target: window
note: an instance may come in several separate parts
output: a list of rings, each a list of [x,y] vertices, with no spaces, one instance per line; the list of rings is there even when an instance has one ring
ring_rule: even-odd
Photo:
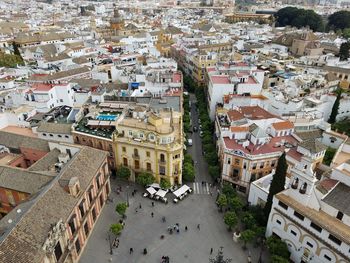
[[[81,212],[81,217],[83,218],[85,214],[84,205],[84,201],[82,201],[79,206],[80,214]]]
[[[295,236],[298,234],[294,231],[292,230],[291,230],[290,229],[290,233]]]
[[[122,152],[126,152],[126,147],[123,146],[122,148]]]
[[[47,134],[45,133],[41,134],[44,136],[47,136]]]
[[[150,157],[150,152],[148,150],[146,153],[147,158],[148,157]]]
[[[253,163],[252,168],[254,171],[256,169],[257,165],[256,163]]]
[[[62,255],[62,249],[60,243],[61,242],[58,242],[55,247],[54,252],[57,262],[59,261]]]
[[[233,169],[232,176],[235,177],[239,176],[239,169]]]
[[[331,234],[330,233],[328,238],[335,243],[340,246],[342,242],[340,241],[342,240],[340,240]]]
[[[277,224],[281,225],[281,221],[277,219],[276,222]]]
[[[49,134],[50,137],[53,137],[53,134]]]
[[[159,171],[160,175],[165,175],[165,166],[159,166]]]
[[[146,167],[147,171],[151,171],[152,170],[151,167],[151,163],[147,162],[146,165]]]
[[[319,232],[322,232],[322,228],[316,224],[312,222],[311,222],[310,226],[314,229]]]
[[[97,220],[96,219],[96,212],[95,208],[93,208],[92,213],[93,221]]]
[[[101,173],[99,173],[96,178],[97,187],[99,190],[101,185],[100,181]]]
[[[127,158],[123,158],[123,164],[124,166],[128,166],[128,159]]]
[[[165,162],[165,155],[164,154],[160,154],[160,162]]]
[[[303,221],[304,220],[304,216],[299,213],[295,211],[294,212],[294,216],[298,218]]]
[[[79,238],[78,238],[75,243],[76,251],[78,255],[81,249],[80,242],[79,243]]]
[[[260,169],[264,168],[264,162],[261,162],[260,165]]]
[[[338,211],[336,218],[340,220],[342,220],[343,216],[343,213],[340,211]]]
[[[134,156],[137,157],[139,156],[138,151],[139,150],[135,148],[134,151]]]
[[[131,131],[129,131],[129,136],[132,137],[133,136],[133,132]]]
[[[69,136],[67,135],[65,135],[65,138],[69,138]]]
[[[70,223],[68,223],[71,230],[72,235],[74,235],[74,234],[76,230],[76,228],[74,222],[74,217],[72,217],[69,222]]]
[[[271,163],[271,167],[274,167],[276,165],[276,161],[274,159]]]
[[[313,244],[309,243],[311,242],[306,242],[306,243],[309,247],[313,248]]]
[[[140,169],[140,165],[139,160],[135,160],[134,163],[135,169]]]
[[[227,164],[231,164],[231,158],[228,158],[227,160]]]
[[[251,176],[251,180],[250,181],[252,182],[256,180],[256,173],[252,173]]]
[[[63,137],[61,136],[63,135],[58,135],[59,138]]]
[[[279,207],[280,206],[286,210],[288,209],[288,206],[282,202],[280,200],[278,203]]]
[[[324,258],[327,259],[329,261],[331,261],[331,258],[327,255],[325,253]]]
[[[84,225],[84,230],[86,237],[87,237],[89,233],[89,229],[87,221]]]

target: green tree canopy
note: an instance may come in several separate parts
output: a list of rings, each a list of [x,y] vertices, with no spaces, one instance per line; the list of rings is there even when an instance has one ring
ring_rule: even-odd
[[[253,230],[249,229],[246,230],[242,232],[241,233],[240,240],[244,242],[244,248],[246,248],[246,245],[251,242],[252,242],[256,235],[256,234]]]
[[[220,177],[220,167],[217,165],[213,166],[209,166],[208,170],[209,174],[211,177],[211,178],[215,179]]]
[[[343,10],[334,13],[328,17],[328,25],[329,29],[331,29],[335,31],[339,29],[342,30],[347,29],[345,28],[350,28],[350,12],[348,11]]]
[[[232,230],[232,228],[236,226],[238,222],[238,218],[236,214],[234,212],[230,211],[231,212],[226,212],[224,216],[224,221],[227,226],[228,226],[230,231]]]
[[[233,197],[237,196],[236,190],[234,189],[230,183],[224,182],[222,188],[222,193],[226,195],[228,197]]]
[[[113,234],[118,235],[120,234],[123,228],[123,225],[119,223],[115,223],[117,224],[111,224],[110,229],[110,230]]]
[[[321,16],[316,13],[312,10],[301,9],[294,7],[287,7],[279,10],[275,15],[276,21],[276,25],[279,26],[290,26],[299,28],[303,27],[307,27],[307,26],[314,31],[324,31],[324,23]]]
[[[289,260],[282,257],[276,255],[272,255],[271,262],[272,263],[287,263],[291,262]]]
[[[6,54],[2,52],[0,52],[0,67],[9,67],[14,68],[18,65],[24,65],[22,58],[19,56],[18,55]]]
[[[184,180],[189,182],[193,182],[195,178],[195,172],[194,167],[192,163],[184,163],[183,168],[182,175]]]
[[[256,224],[256,221],[253,215],[253,214],[248,211],[245,211],[243,215],[241,220],[244,225],[246,229],[253,229]]]
[[[155,182],[155,178],[154,177],[151,173],[143,172],[139,174],[136,178],[136,183],[137,183],[145,187],[146,186],[151,184]]]
[[[342,94],[342,90],[340,89],[338,89],[336,93],[337,93],[337,96],[332,108],[332,110],[329,118],[328,121],[330,124],[334,124],[336,121],[336,116],[337,118],[340,102],[340,101]]]
[[[287,165],[286,159],[285,156],[285,152],[283,152],[278,161],[277,167],[271,183],[267,200],[267,202],[264,209],[265,215],[268,219],[269,214],[271,210],[273,198],[274,195],[284,190],[286,177]]]
[[[221,212],[223,208],[223,207],[227,206],[227,198],[225,194],[220,194],[218,198],[217,203],[220,209]]]
[[[276,255],[286,259],[289,259],[290,255],[290,253],[288,250],[287,244],[277,237],[271,236],[267,238],[267,242],[266,243],[269,250],[272,255]]]
[[[122,166],[123,167],[119,167],[116,171],[116,176],[123,179],[129,179],[130,177],[130,169],[126,167]]]
[[[237,196],[230,196],[232,197],[227,197],[228,205],[231,209],[237,213],[239,213],[242,209],[244,205],[241,199]]]
[[[341,61],[345,61],[349,58],[350,42],[345,42],[341,44],[339,51],[339,58]]]
[[[126,212],[127,207],[127,203],[123,202],[119,203],[116,206],[115,210],[119,215],[124,216]]]
[[[171,186],[170,182],[166,179],[162,178],[161,177],[160,183],[160,187],[163,189],[169,189]]]

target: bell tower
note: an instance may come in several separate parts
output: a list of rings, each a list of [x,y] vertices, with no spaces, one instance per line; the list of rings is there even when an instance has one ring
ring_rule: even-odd
[[[113,16],[110,20],[110,26],[112,30],[117,31],[122,30],[124,27],[124,21],[120,15],[118,9],[116,8],[115,7]]]

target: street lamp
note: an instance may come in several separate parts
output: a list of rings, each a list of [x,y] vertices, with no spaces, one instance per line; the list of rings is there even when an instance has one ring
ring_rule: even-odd
[[[114,254],[113,253],[112,247],[112,243],[111,239],[110,232],[108,232],[108,236],[110,248],[110,255]]]
[[[127,184],[126,189],[127,203],[128,208],[129,206],[129,197],[128,190],[129,186]]]

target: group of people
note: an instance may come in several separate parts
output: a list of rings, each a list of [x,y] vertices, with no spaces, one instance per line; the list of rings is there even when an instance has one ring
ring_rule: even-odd
[[[119,244],[119,239],[117,238],[115,238],[112,244],[113,248],[118,248]]]
[[[169,263],[170,261],[170,260],[169,256],[162,256],[162,260],[161,263]]]

